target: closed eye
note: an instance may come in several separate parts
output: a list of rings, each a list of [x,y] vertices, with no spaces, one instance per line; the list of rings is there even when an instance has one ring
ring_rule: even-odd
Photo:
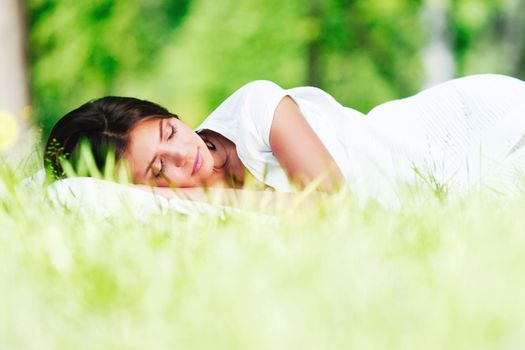
[[[164,168],[164,162],[162,158],[160,160],[160,166],[157,173],[154,175],[156,179],[161,178],[163,174]]]
[[[176,131],[176,130],[175,126],[174,126],[170,124],[171,130],[171,131],[167,139],[169,140],[175,135]]]

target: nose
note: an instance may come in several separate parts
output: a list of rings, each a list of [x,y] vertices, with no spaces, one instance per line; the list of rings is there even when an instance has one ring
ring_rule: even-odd
[[[188,161],[188,157],[189,153],[187,148],[181,147],[171,151],[169,155],[173,162],[176,167],[184,167]]]

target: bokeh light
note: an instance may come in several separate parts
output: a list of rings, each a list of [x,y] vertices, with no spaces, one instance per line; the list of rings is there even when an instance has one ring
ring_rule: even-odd
[[[19,126],[16,119],[14,115],[5,111],[0,111],[0,151],[5,151],[11,147],[15,142],[18,136],[19,132]]]

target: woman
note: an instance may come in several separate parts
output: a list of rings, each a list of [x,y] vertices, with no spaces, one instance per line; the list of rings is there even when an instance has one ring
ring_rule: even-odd
[[[520,170],[525,169],[525,158],[521,141],[525,131],[525,82],[502,75],[478,75],[453,80],[405,99],[389,102],[374,108],[366,117],[358,111],[341,106],[328,94],[318,88],[302,87],[286,90],[269,81],[256,81],[243,86],[227,99],[194,131],[165,109],[150,102],[130,98],[106,97],[87,103],[64,116],[53,128],[46,147],[46,162],[58,176],[62,175],[60,158],[74,159],[77,155],[80,141],[85,138],[90,144],[98,167],[102,168],[107,152],[112,149],[118,159],[128,164],[134,183],[159,187],[176,187],[193,196],[198,188],[240,187],[251,177],[271,188],[288,193],[296,183],[300,188],[312,183],[327,191],[332,191],[345,183],[363,199],[370,197],[386,202],[397,201],[397,183],[429,182],[439,190],[452,185],[467,189],[474,185],[515,185]]]

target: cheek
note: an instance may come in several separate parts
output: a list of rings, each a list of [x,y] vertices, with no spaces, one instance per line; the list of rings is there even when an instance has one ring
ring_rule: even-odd
[[[207,171],[210,172],[213,170],[214,164],[214,160],[212,152],[208,149],[206,145],[204,144],[202,148],[204,152],[203,153],[203,157],[205,161],[205,168],[209,170]]]
[[[176,184],[180,181],[180,175],[175,166],[169,165],[170,166],[166,166],[166,168],[164,172],[165,177],[166,177],[164,182],[170,182]]]
[[[173,165],[170,165],[166,167],[164,174],[166,177],[159,181],[157,186],[165,187],[174,186],[179,187],[183,187],[194,186],[193,182],[187,175],[183,173],[183,169],[177,167]]]

